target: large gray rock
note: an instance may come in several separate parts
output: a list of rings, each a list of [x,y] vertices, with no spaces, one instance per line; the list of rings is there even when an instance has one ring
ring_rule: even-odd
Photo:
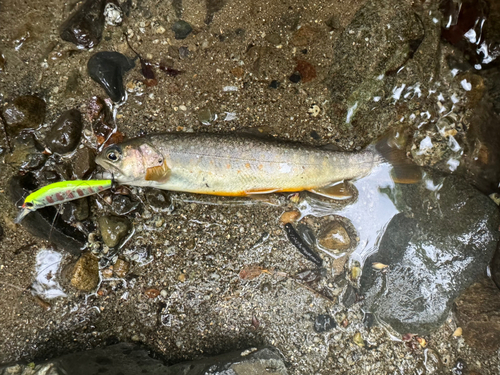
[[[442,187],[437,191],[426,190],[425,184],[411,185],[399,185],[395,200],[401,213],[393,217],[382,238],[378,252],[367,259],[361,280],[361,291],[365,296],[365,307],[402,334],[407,333],[427,334],[443,323],[455,298],[465,289],[485,273],[486,268],[494,253],[499,237],[500,218],[498,208],[492,201],[458,177],[448,176],[442,180]],[[389,265],[389,272],[380,272],[372,269],[372,262],[379,262]]]
[[[138,345],[126,343],[121,343],[115,345],[82,352],[65,355],[42,364],[34,366],[16,364],[0,367],[0,375],[87,375],[91,374],[128,375],[146,374],[155,375],[286,375],[287,371],[282,358],[275,349],[269,348],[259,349],[255,348],[244,351],[238,351],[169,366],[165,365],[162,361],[151,357],[149,351]]]

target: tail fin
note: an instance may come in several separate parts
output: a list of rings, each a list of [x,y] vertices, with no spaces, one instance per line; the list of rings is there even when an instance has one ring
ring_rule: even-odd
[[[422,179],[422,172],[421,168],[410,160],[406,155],[405,149],[407,138],[396,130],[391,130],[385,134],[376,142],[375,147],[384,159],[392,165],[393,169],[391,175],[394,182],[404,184],[410,184],[418,182]]]

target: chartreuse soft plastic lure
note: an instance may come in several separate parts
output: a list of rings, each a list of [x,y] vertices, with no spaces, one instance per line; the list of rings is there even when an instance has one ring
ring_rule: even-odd
[[[19,223],[25,216],[31,212],[35,211],[44,207],[63,203],[98,193],[107,189],[111,188],[113,180],[75,180],[73,181],[67,181],[57,182],[46,186],[34,192],[27,196],[15,221],[15,223]]]

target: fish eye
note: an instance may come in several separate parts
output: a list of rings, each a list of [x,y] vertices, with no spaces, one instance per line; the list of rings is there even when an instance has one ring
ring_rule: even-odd
[[[119,149],[114,148],[109,150],[106,153],[106,158],[111,161],[114,162],[118,161],[121,157],[121,153]]]
[[[33,208],[34,206],[35,205],[31,202],[25,202],[24,204],[26,208]]]

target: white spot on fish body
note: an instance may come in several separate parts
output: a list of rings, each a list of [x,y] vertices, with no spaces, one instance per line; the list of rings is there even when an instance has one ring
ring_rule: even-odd
[[[292,172],[292,168],[290,164],[286,163],[280,163],[279,170],[282,173],[290,173]]]

